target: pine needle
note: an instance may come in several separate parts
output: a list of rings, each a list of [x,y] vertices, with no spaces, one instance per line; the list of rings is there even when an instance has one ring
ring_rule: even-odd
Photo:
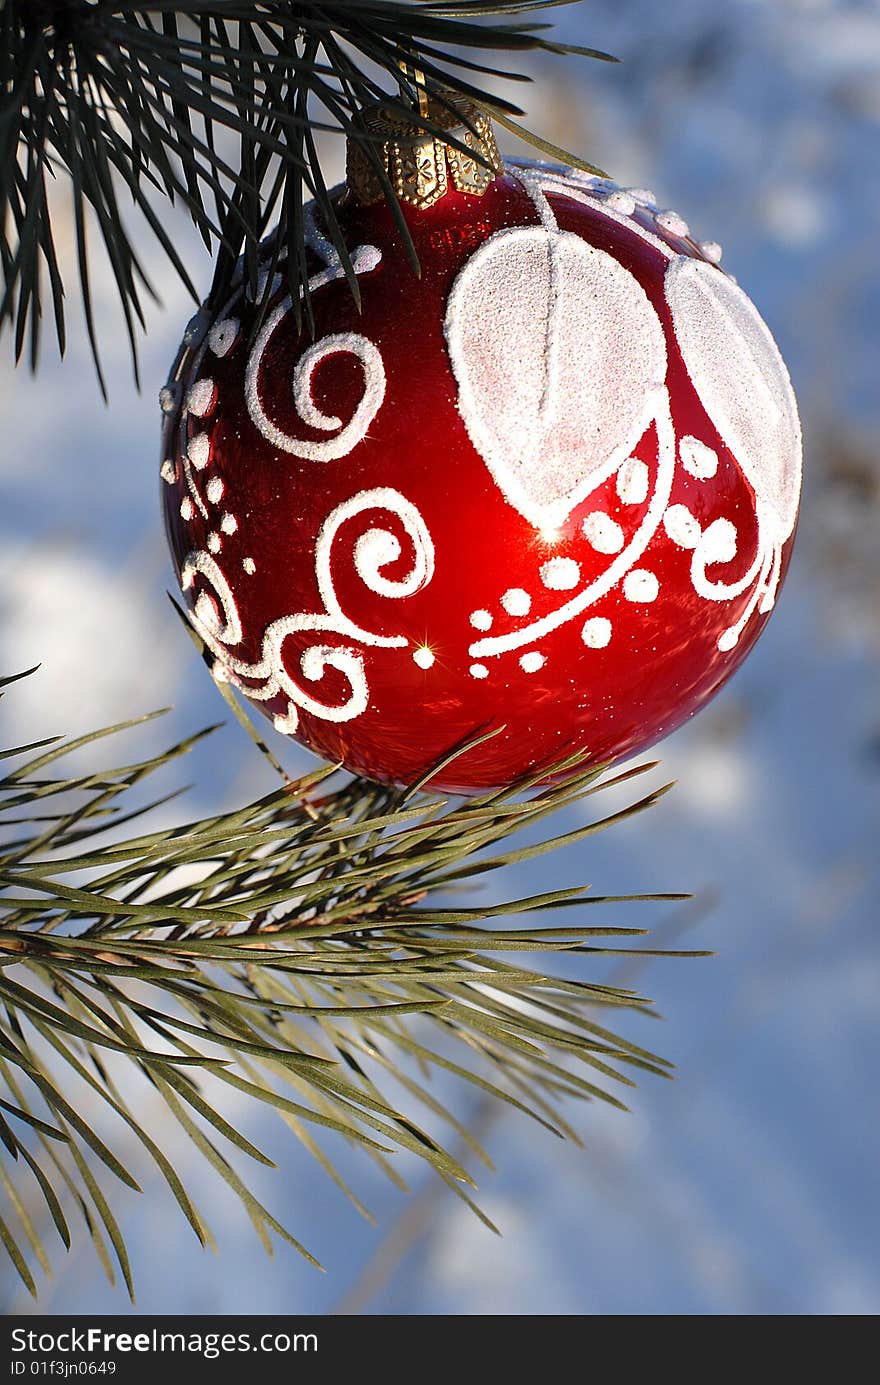
[[[515,58],[530,50],[613,61],[603,52],[553,42],[533,20],[533,11],[552,7],[561,0],[469,4],[448,0],[426,5],[404,0],[275,0],[231,4],[226,0],[125,0],[114,4],[75,0],[6,0],[0,11],[0,254],[3,271],[0,329],[11,331],[16,361],[30,342],[30,366],[37,368],[44,295],[51,297],[55,333],[62,356],[66,340],[66,284],[56,251],[57,229],[49,185],[65,173],[72,189],[72,227],[81,300],[99,385],[105,393],[93,297],[95,270],[93,240],[102,245],[117,291],[137,377],[137,340],[143,324],[143,296],[156,297],[137,254],[128,218],[146,225],[189,292],[196,293],[158,204],[164,198],[186,209],[208,251],[220,251],[210,301],[224,302],[241,251],[248,276],[256,283],[257,246],[273,214],[279,214],[292,245],[288,263],[294,302],[309,311],[301,203],[312,194],[328,227],[336,222],[319,163],[315,134],[322,129],[356,135],[363,144],[379,138],[366,131],[359,113],[382,96],[410,109],[418,98],[410,73],[419,69],[428,93],[467,97],[490,107],[499,120],[542,151],[550,147],[520,124],[521,109],[481,85],[493,77],[527,80],[515,65],[498,67],[498,53]],[[431,118],[425,127],[442,133]]]
[[[107,1273],[113,1275],[108,1242],[130,1294],[134,1284],[114,1199],[140,1190],[152,1164],[203,1243],[207,1232],[180,1169],[168,1158],[166,1132],[174,1124],[239,1198],[265,1246],[279,1235],[317,1262],[253,1195],[237,1160],[273,1163],[223,1110],[230,1094],[270,1106],[360,1211],[364,1209],[333,1161],[339,1141],[362,1151],[400,1185],[399,1155],[416,1156],[457,1189],[474,1182],[438,1133],[443,1127],[487,1162],[444,1096],[449,1080],[515,1107],[558,1135],[573,1133],[558,1107],[563,1099],[621,1102],[612,1085],[631,1085],[634,1068],[668,1076],[664,1061],[596,1023],[597,1010],[646,1011],[650,1004],[630,989],[534,970],[508,958],[571,956],[658,955],[630,943],[645,930],[620,924],[619,904],[681,896],[586,896],[580,886],[490,904],[449,907],[449,888],[612,828],[656,802],[656,792],[562,835],[543,835],[516,851],[510,837],[635,776],[569,763],[558,783],[484,794],[465,802],[343,778],[329,767],[222,814],[125,837],[119,825],[139,817],[141,784],[191,749],[193,736],[149,760],[65,778],[64,757],[106,737],[135,735],[141,718],[85,737],[43,740],[8,751],[0,784],[0,1130],[8,1214],[0,1218],[0,1238],[28,1291],[37,1292],[30,1259],[45,1270],[50,1261],[49,1228],[71,1243],[69,1208],[78,1206]],[[543,922],[548,910],[578,914],[590,908],[590,923]],[[445,1074],[443,1102],[430,1086],[433,1072]],[[596,909],[611,905],[612,919],[597,923]]]

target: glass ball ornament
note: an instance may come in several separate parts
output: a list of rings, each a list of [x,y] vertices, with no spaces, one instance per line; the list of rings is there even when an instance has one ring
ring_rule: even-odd
[[[357,306],[337,253],[312,204],[305,214],[314,330],[298,329],[284,269],[287,249],[269,238],[255,301],[242,275],[221,310],[193,319],[163,395],[162,493],[168,540],[191,620],[213,656],[215,676],[230,682],[283,732],[352,771],[386,783],[407,784],[487,730],[498,733],[459,756],[431,782],[442,790],[475,792],[547,770],[576,752],[605,763],[641,751],[698,711],[739,666],[767,622],[788,565],[800,493],[801,437],[796,402],[782,357],[754,305],[720,266],[719,246],[697,242],[679,215],[658,208],[652,195],[566,168],[499,160],[487,124],[479,132],[490,169],[438,138],[416,151],[389,138],[384,153],[422,269],[416,277],[380,187],[357,150],[333,204],[361,295]],[[261,327],[252,331],[264,289],[270,296]]]

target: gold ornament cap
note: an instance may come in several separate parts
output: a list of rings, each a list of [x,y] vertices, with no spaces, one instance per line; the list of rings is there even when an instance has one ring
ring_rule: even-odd
[[[420,110],[407,115],[380,105],[364,112],[364,126],[399,201],[420,209],[430,208],[451,190],[480,197],[504,168],[489,118],[468,101],[449,94],[443,103],[420,93]],[[347,144],[347,185],[355,198],[366,205],[383,200],[385,190],[363,145],[350,137]],[[445,141],[447,133],[487,162],[482,162]],[[432,133],[419,122],[427,118],[444,133]]]

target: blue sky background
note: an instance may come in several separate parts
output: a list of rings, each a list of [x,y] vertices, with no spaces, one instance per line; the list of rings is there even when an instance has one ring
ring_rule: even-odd
[[[679,786],[652,812],[567,854],[510,873],[480,898],[589,881],[597,892],[691,889],[708,901],[683,944],[716,949],[713,960],[656,962],[639,978],[664,1020],[630,1019],[626,1030],[678,1064],[675,1084],[649,1080],[633,1094],[631,1115],[591,1106],[571,1111],[587,1148],[560,1143],[513,1113],[489,1116],[485,1139],[500,1169],[482,1182],[482,1203],[506,1234],[498,1241],[448,1194],[429,1191],[425,1171],[411,1168],[415,1199],[407,1201],[351,1154],[339,1161],[379,1220],[375,1229],[361,1220],[272,1116],[235,1104],[232,1118],[276,1155],[279,1169],[252,1172],[253,1187],[329,1268],[321,1277],[284,1247],[267,1260],[239,1208],[168,1132],[175,1157],[201,1189],[222,1253],[204,1254],[161,1185],[119,1200],[143,1312],[295,1312],[621,1314],[875,1313],[880,1310],[878,1235],[878,850],[880,574],[878,570],[880,314],[880,6],[843,0],[594,0],[557,14],[560,36],[617,52],[626,65],[540,64],[527,100],[531,125],[602,164],[622,183],[651,187],[704,238],[723,242],[726,265],[757,302],[789,362],[804,416],[807,452],[803,521],[790,575],[773,621],[749,661],[702,717],[666,741],[652,785],[674,776]],[[39,378],[0,365],[4,445],[0,459],[0,669],[44,661],[39,677],[3,702],[3,743],[93,726],[174,702],[173,724],[143,733],[140,750],[215,719],[223,708],[163,595],[171,580],[157,506],[158,392],[190,307],[158,256],[148,254],[166,297],[143,349],[144,394],[135,393],[108,286],[104,333],[112,406],[100,405],[74,307],[71,352],[59,366],[48,349]],[[235,726],[186,766],[193,814],[269,786],[265,769]],[[42,1287],[41,1312],[129,1311],[123,1291],[108,1288],[87,1243]],[[178,239],[205,288],[211,267],[182,218]],[[29,1312],[29,1301],[0,1266],[0,1303]],[[671,907],[642,906],[640,921],[675,926]],[[341,149],[327,145],[328,176],[340,176]],[[287,763],[303,768],[310,758],[293,748]],[[572,809],[558,829],[575,826],[584,810]]]

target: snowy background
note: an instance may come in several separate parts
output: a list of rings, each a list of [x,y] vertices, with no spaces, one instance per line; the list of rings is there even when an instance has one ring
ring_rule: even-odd
[[[594,0],[557,16],[561,36],[620,54],[625,65],[539,64],[527,103],[532,126],[608,168],[620,182],[652,188],[702,236],[723,242],[726,265],[758,303],[789,362],[803,411],[807,444],[804,514],[792,570],[770,629],[743,670],[697,721],[667,741],[653,783],[675,776],[679,787],[648,815],[506,882],[510,895],[588,879],[598,892],[693,889],[707,904],[690,918],[655,908],[652,923],[686,930],[681,945],[716,949],[714,960],[656,962],[637,979],[666,1017],[661,1025],[633,1017],[625,1029],[679,1065],[675,1084],[649,1080],[632,1096],[632,1115],[588,1106],[572,1113],[588,1147],[565,1146],[514,1114],[478,1113],[500,1172],[482,1180],[482,1204],[506,1234],[499,1241],[417,1168],[409,1201],[354,1159],[344,1168],[378,1218],[377,1228],[364,1223],[273,1119],[242,1104],[233,1117],[277,1156],[278,1171],[256,1170],[253,1187],[329,1268],[322,1277],[284,1247],[266,1260],[240,1210],[193,1162],[222,1252],[204,1255],[162,1186],[119,1199],[142,1312],[605,1313],[877,1313],[880,1309],[877,1175],[880,1151],[876,1080],[880,969],[877,922],[880,610],[880,471],[875,440],[880,420],[880,172],[880,6],[873,0]],[[0,671],[44,662],[40,676],[2,701],[2,743],[79,730],[174,702],[173,720],[140,736],[141,751],[216,718],[223,707],[164,598],[170,579],[157,507],[157,393],[190,309],[168,272],[161,271],[166,311],[153,313],[143,355],[144,394],[134,391],[122,333],[103,333],[112,404],[101,407],[74,309],[71,351],[61,367],[47,350],[38,381],[1,360]],[[269,786],[265,768],[234,725],[187,766],[192,813]],[[86,1243],[43,1286],[41,1312],[129,1311],[124,1292],[108,1288]],[[0,1268],[0,1307],[31,1312],[30,1300]],[[182,220],[178,236],[205,287],[210,266]],[[327,171],[338,174],[341,151],[331,145]]]

